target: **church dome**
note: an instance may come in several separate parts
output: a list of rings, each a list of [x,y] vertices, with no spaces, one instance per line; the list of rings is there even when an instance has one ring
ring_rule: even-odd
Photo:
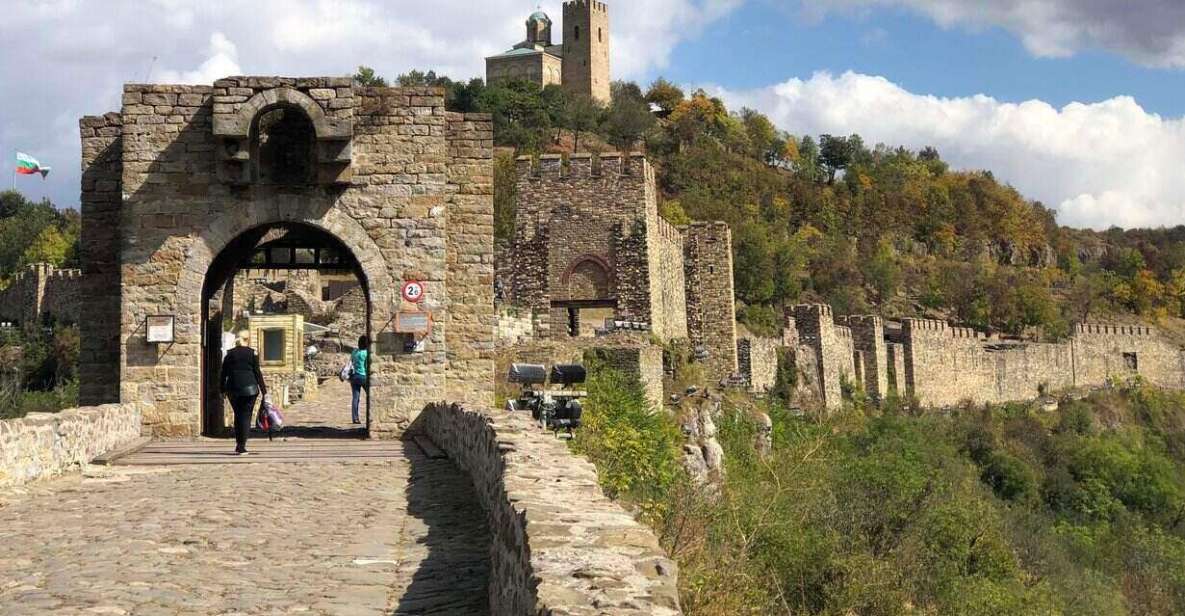
[[[528,19],[528,22],[536,22],[534,21],[544,22],[550,24],[552,22],[548,16],[542,10],[534,12]]]

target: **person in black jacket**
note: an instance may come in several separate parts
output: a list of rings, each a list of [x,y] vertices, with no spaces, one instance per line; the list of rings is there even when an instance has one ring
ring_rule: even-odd
[[[236,454],[247,455],[246,444],[248,439],[253,411],[260,394],[267,396],[267,388],[261,372],[257,354],[249,345],[249,332],[243,331],[237,335],[235,348],[231,349],[224,358],[221,371],[221,385],[222,393],[227,396],[234,411],[234,417],[236,441]]]

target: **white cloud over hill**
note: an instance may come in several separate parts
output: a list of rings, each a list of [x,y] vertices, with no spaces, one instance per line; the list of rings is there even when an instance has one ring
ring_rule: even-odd
[[[991,169],[996,177],[1017,187],[1023,194],[1057,208],[1062,224],[1092,228],[1172,225],[1185,223],[1185,174],[1181,170],[1185,155],[1185,119],[1166,119],[1144,110],[1129,96],[1088,104],[1074,103],[1059,109],[1039,100],[1008,104],[983,95],[959,98],[943,98],[910,92],[884,78],[848,72],[838,76],[820,72],[808,79],[792,79],[776,86],[746,91],[715,90],[733,107],[749,106],[769,114],[777,125],[796,134],[860,134],[868,144],[883,143],[919,149],[932,144],[956,168]]]

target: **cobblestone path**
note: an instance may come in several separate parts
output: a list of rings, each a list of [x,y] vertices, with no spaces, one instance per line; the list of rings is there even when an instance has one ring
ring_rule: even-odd
[[[141,616],[189,614],[450,615],[487,614],[488,529],[467,478],[447,460],[429,460],[413,444],[406,444],[401,455],[387,461],[92,468],[83,474],[40,483],[0,495],[0,615],[126,614]]]

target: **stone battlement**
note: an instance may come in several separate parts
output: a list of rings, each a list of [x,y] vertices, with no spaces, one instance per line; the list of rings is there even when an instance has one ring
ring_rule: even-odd
[[[1135,336],[1148,337],[1160,335],[1156,328],[1148,326],[1116,325],[1094,324],[1077,324],[1074,329],[1076,335],[1122,336]]]
[[[586,8],[592,11],[600,13],[607,13],[608,8],[606,3],[595,0],[570,0],[564,3],[563,8],[565,16],[571,14],[575,15],[579,11],[583,10]]]
[[[516,170],[521,178],[528,178],[534,181],[592,179],[610,176],[637,176],[643,180],[653,177],[653,171],[645,155],[636,152],[627,154],[612,152],[599,154],[580,153],[568,154],[546,154],[537,156],[521,156],[516,159]]]

